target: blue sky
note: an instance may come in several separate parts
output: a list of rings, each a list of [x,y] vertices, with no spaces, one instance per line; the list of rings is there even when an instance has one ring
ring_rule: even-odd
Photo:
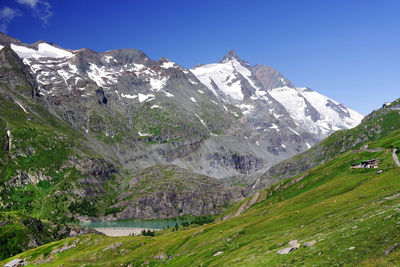
[[[135,48],[143,50],[152,60],[165,56],[188,68],[200,63],[210,63],[218,61],[229,49],[234,49],[241,58],[252,64],[264,64],[275,68],[281,72],[297,86],[308,86],[364,114],[380,107],[383,102],[400,98],[400,1],[380,0],[263,0],[226,0],[147,1],[57,0],[2,0],[0,4],[0,30],[27,43],[43,40],[56,43],[64,48],[77,49],[85,47],[100,51],[122,48]]]

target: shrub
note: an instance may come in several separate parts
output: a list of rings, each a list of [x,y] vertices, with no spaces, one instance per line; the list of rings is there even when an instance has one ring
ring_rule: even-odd
[[[142,235],[145,236],[152,236],[152,238],[155,234],[155,232],[150,230],[150,229],[147,230],[147,232],[144,228],[141,232]]]
[[[214,221],[214,218],[212,216],[208,215],[203,215],[205,216],[196,216],[194,220],[190,222],[192,223],[190,224],[195,224],[202,225],[208,223],[210,223]]]

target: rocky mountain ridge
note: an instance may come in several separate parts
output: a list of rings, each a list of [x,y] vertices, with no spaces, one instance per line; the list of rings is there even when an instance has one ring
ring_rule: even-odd
[[[122,217],[126,219],[141,218],[151,219],[195,214],[206,215],[217,213],[232,200],[231,193],[217,179],[180,169],[172,165],[163,166],[159,165],[155,171],[148,176],[149,168],[141,169],[142,173],[137,174],[132,170],[123,167],[118,158],[108,153],[101,139],[90,138],[85,132],[81,132],[66,122],[62,116],[49,106],[46,98],[38,92],[38,85],[27,67],[11,47],[7,46],[0,50],[0,212],[19,211],[29,217],[48,220],[58,225],[73,221],[84,220],[96,220],[109,215],[113,218]],[[126,198],[118,198],[122,193]],[[96,105],[101,105],[94,98]],[[162,206],[158,203],[162,198]]]
[[[128,169],[140,169],[159,164],[173,164],[203,174],[217,178],[237,176],[255,177],[276,163],[307,149],[335,130],[353,127],[361,120],[362,116],[338,103],[309,89],[296,88],[281,74],[270,67],[258,65],[250,66],[231,51],[218,63],[199,66],[189,70],[165,58],[155,61],[150,59],[141,51],[133,49],[114,50],[105,52],[96,52],[89,49],[69,50],[41,41],[28,46],[6,35],[0,35],[0,46],[10,46],[23,60],[36,80],[38,93],[52,112],[81,132],[102,151]]]
[[[220,96],[224,102],[232,102],[242,109],[243,113],[250,114],[254,107],[264,102],[272,116],[278,118],[289,115],[296,126],[304,132],[308,132],[317,136],[326,136],[337,130],[355,127],[361,121],[362,116],[358,113],[333,100],[328,98],[309,88],[297,88],[287,79],[280,73],[271,67],[259,65],[250,66],[248,63],[239,58],[237,54],[233,51],[229,51],[227,55],[221,59],[219,63],[198,66],[191,70],[214,94]],[[287,113],[279,109],[275,110],[279,103]]]

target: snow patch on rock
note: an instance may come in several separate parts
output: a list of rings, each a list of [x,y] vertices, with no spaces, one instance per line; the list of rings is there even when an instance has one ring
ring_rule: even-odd
[[[23,46],[12,44],[11,45],[11,49],[15,51],[21,59],[22,58],[28,58],[32,57],[34,58],[49,57],[53,58],[68,57],[72,57],[74,54],[70,52],[63,49],[58,48],[46,43],[41,43],[39,44],[38,45],[38,50],[37,50]]]

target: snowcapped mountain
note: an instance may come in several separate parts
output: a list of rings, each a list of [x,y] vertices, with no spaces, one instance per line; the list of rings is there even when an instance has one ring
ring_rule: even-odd
[[[29,67],[31,73],[36,80],[38,93],[41,103],[53,113],[86,136],[95,149],[128,169],[140,169],[158,164],[174,164],[193,171],[218,178],[225,178],[233,176],[256,176],[274,164],[307,149],[334,131],[356,126],[362,120],[362,115],[308,88],[297,88],[281,74],[270,67],[258,65],[251,66],[237,56],[232,50],[218,63],[202,65],[189,70],[165,58],[155,61],[150,59],[141,50],[127,49],[98,52],[89,49],[69,50],[61,48],[54,44],[42,41],[29,45],[8,36],[0,34],[0,47],[9,46]]]
[[[341,104],[308,88],[297,88],[293,85],[279,73],[273,69],[265,66],[256,65],[252,67],[246,62],[240,59],[234,51],[230,51],[219,63],[202,65],[195,67],[190,71],[217,96],[225,102],[233,104],[240,108],[244,114],[249,113],[254,109],[255,102],[266,102],[270,105],[272,104],[271,97],[280,103],[289,114],[295,124],[304,130],[320,137],[325,137],[336,130],[352,128],[359,124],[363,116]],[[278,118],[284,114],[273,114]]]

